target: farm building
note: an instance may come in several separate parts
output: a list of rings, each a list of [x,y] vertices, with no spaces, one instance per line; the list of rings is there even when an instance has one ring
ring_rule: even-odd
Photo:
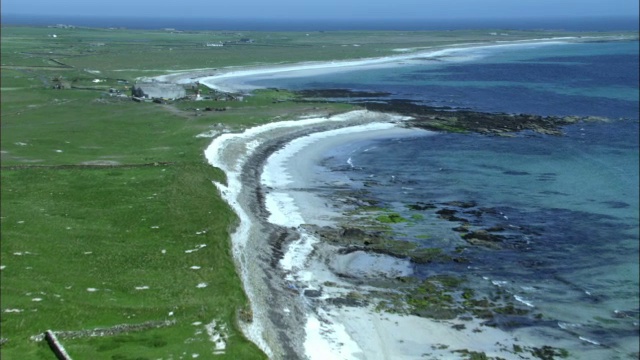
[[[136,83],[132,88],[132,96],[140,98],[147,98],[152,99],[156,98],[165,99],[178,99],[186,96],[186,90],[182,86],[170,83],[154,82],[146,82],[144,83]]]

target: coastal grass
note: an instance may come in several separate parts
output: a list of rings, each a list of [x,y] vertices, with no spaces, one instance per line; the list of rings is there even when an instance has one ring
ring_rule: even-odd
[[[224,174],[206,163],[203,152],[210,139],[194,137],[213,125],[212,118],[186,117],[157,104],[140,104],[129,101],[102,101],[101,93],[76,90],[53,90],[42,87],[35,90],[16,90],[2,95],[2,198],[1,289],[2,293],[1,336],[5,342],[0,350],[2,358],[39,359],[52,358],[53,354],[43,343],[31,339],[47,330],[80,332],[117,326],[169,322],[169,326],[97,337],[61,338],[70,355],[79,358],[155,358],[198,354],[206,359],[216,349],[205,326],[215,321],[227,341],[222,358],[264,358],[264,354],[241,335],[236,325],[239,312],[248,306],[231,255],[228,231],[238,220],[218,195],[211,181],[224,181]],[[230,114],[219,114],[215,121],[232,129],[244,121]],[[26,80],[18,77],[14,82],[3,79],[3,86],[14,86]],[[269,121],[268,117],[255,115],[255,121]]]
[[[210,323],[214,320],[229,325],[229,355],[250,344],[234,328],[236,312],[246,303],[232,259],[227,231],[237,220],[221,199],[212,195],[210,180],[219,176],[213,168],[197,163],[187,162],[173,165],[125,169],[39,169],[3,170],[2,269],[2,336],[10,340],[2,349],[3,357],[36,355],[40,348],[27,339],[48,329],[74,331],[153,321],[176,320],[176,325],[137,334],[119,334],[131,339],[114,348],[104,344],[116,341],[112,338],[64,340],[68,352],[82,358],[99,358],[138,353],[154,356],[181,355],[186,341],[190,352],[210,354],[212,345],[201,325],[199,336],[193,322]],[[139,343],[151,336],[158,336],[164,345],[150,347]],[[253,349],[251,358],[260,358],[259,352]],[[15,313],[5,312],[8,308],[21,310]]]

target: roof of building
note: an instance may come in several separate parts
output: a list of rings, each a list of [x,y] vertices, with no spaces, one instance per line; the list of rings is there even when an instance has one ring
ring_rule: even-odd
[[[182,86],[170,83],[152,82],[145,83],[135,83],[134,88],[140,89],[147,97],[152,98],[159,98],[172,99],[181,98],[186,96],[186,90]]]

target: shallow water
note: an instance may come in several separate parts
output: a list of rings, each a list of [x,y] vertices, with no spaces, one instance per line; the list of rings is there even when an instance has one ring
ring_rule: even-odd
[[[513,137],[492,137],[473,134],[437,134],[421,131],[396,137],[381,136],[345,142],[328,150],[315,169],[316,182],[327,184],[339,183],[366,190],[369,197],[412,221],[395,225],[396,237],[451,251],[462,245],[469,263],[416,266],[413,270],[420,277],[440,273],[465,274],[479,293],[490,295],[500,289],[507,291],[517,304],[541,315],[495,324],[501,327],[536,329],[540,336],[552,336],[573,352],[585,356],[592,350],[602,350],[597,356],[625,359],[638,350],[638,259],[639,185],[638,78],[638,42],[608,43],[546,45],[510,51],[481,50],[469,55],[466,62],[427,64],[355,72],[337,77],[286,79],[271,85],[295,88],[342,88],[392,92],[391,98],[410,98],[419,103],[504,112],[526,112],[544,115],[594,115],[627,120],[578,124],[565,127],[562,137],[523,133]],[[443,204],[452,201],[473,202],[476,213],[460,211],[461,215],[474,227],[503,226],[506,239],[500,250],[469,246],[453,228],[461,224],[440,219],[434,210],[417,212],[406,207],[417,202]],[[325,186],[328,195],[332,188]]]
[[[452,228],[460,224],[439,219],[433,210],[417,212],[406,208],[406,204],[461,201],[478,203],[475,208],[491,209],[480,216],[462,215],[477,227],[504,226],[510,235],[502,250],[474,248],[465,251],[471,263],[462,265],[416,266],[416,273],[428,276],[438,272],[462,273],[477,281],[486,280],[480,291],[491,291],[493,286],[505,288],[521,303],[532,307],[551,321],[548,325],[556,327],[559,322],[573,325],[572,331],[596,342],[613,346],[626,336],[637,339],[638,281],[638,135],[636,122],[628,121],[614,124],[580,124],[567,129],[567,137],[537,136],[499,138],[470,135],[437,134],[409,138],[374,140],[348,144],[332,150],[325,164],[331,172],[349,179],[354,187],[368,190],[371,197],[412,222],[394,226],[399,238],[417,241],[427,247],[442,247],[450,250],[467,245]],[[600,141],[606,131],[616,145],[608,147]],[[620,311],[629,311],[630,317],[620,319],[615,314]]]

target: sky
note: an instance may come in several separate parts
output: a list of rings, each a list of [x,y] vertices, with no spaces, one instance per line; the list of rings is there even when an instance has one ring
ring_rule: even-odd
[[[384,0],[188,0],[178,1],[154,0],[1,0],[1,10],[3,14],[47,15],[64,16],[87,16],[102,17],[106,16],[188,18],[263,19],[451,19],[527,18],[538,17],[550,18],[616,16],[639,16],[639,0]]]

